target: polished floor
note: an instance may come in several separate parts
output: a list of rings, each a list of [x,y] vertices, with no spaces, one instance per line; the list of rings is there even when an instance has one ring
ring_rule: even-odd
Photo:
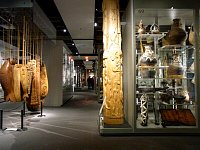
[[[131,135],[121,136],[117,135],[109,136],[103,136],[99,135],[97,123],[98,114],[101,104],[97,102],[97,95],[92,91],[80,91],[74,93],[74,96],[61,107],[44,107],[43,113],[44,117],[39,117],[40,114],[27,112],[24,118],[23,131],[16,131],[15,128],[21,128],[20,109],[20,104],[16,105],[15,111],[11,111],[12,106],[5,111],[3,115],[3,129],[7,128],[11,130],[2,130],[0,133],[0,150],[200,150],[200,136],[175,136],[177,135],[170,136],[162,135],[164,136],[148,135],[149,136],[141,135]]]

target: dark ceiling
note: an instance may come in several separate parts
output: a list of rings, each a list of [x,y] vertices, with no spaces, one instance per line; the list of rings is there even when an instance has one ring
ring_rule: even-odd
[[[78,52],[77,48],[71,44],[73,44],[73,41],[70,34],[67,29],[63,20],[54,2],[54,0],[36,0],[36,1],[41,8],[52,23],[56,29],[57,31],[57,36],[56,40],[63,40],[69,48],[71,50],[72,54],[76,54],[76,52]],[[66,29],[66,32],[63,32],[63,29]]]
[[[47,16],[57,30],[57,40],[63,40],[71,51],[73,55],[77,55],[78,50],[77,49],[75,45],[72,45],[73,41],[69,32],[68,31],[64,32],[63,31],[64,28],[68,29],[67,28],[54,2],[54,0],[35,0]],[[97,55],[99,50],[103,48],[103,37],[102,26],[103,22],[102,9],[102,1],[104,0],[95,0],[95,15],[94,22],[95,22],[99,25],[95,27],[94,28],[94,48],[95,50],[94,55]],[[128,0],[119,0],[120,6],[120,16],[122,16],[122,15],[125,11],[126,5],[127,7]],[[81,7],[80,5],[79,7]],[[80,53],[79,55],[81,55]]]

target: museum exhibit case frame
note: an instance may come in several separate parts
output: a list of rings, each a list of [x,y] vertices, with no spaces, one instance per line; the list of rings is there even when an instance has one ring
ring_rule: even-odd
[[[199,104],[200,102],[198,98],[200,96],[198,91],[199,87],[199,69],[197,69],[197,65],[199,62],[199,18],[199,13],[198,2],[196,1],[191,4],[188,2],[181,3],[174,1],[162,1],[154,0],[150,3],[146,1],[146,3],[135,0],[130,0],[126,12],[126,26],[121,29],[125,31],[122,36],[123,62],[123,83],[124,105],[124,117],[127,122],[118,126],[114,125],[110,126],[104,125],[102,112],[103,106],[101,109],[99,115],[99,134],[125,134],[129,133],[134,134],[149,134],[153,133],[160,134],[181,134],[200,133],[199,120]],[[173,37],[175,32],[182,32],[183,37],[175,35],[175,40]],[[171,31],[175,28],[180,31]],[[193,34],[192,41],[191,38],[191,34]]]

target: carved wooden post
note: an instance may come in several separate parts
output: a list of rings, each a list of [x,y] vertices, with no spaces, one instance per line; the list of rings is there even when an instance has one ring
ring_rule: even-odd
[[[103,8],[102,6],[103,14],[103,40],[104,48],[103,46],[104,51],[103,56],[103,87],[104,105],[103,109],[104,119],[104,123],[109,124],[123,124],[124,120],[123,102],[122,81],[122,61],[121,40],[121,28],[120,24],[119,5],[119,0],[103,0]]]

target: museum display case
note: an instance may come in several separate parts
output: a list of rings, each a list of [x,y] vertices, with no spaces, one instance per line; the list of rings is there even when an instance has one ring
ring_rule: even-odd
[[[136,103],[138,110],[136,110],[138,114],[137,125],[138,128],[142,126],[153,127],[159,127],[169,125],[173,126],[178,125],[188,125],[192,124],[194,127],[196,124],[195,114],[196,104],[194,94],[194,85],[192,81],[194,74],[195,73],[188,70],[192,64],[194,60],[192,56],[194,49],[192,45],[182,45],[178,44],[172,45],[165,45],[160,47],[157,45],[159,40],[165,36],[164,34],[146,34],[138,35],[138,39],[142,38],[144,41],[151,37],[153,45],[146,44],[143,49],[145,49],[143,53],[138,49],[136,54],[138,59],[137,68],[137,86]],[[185,123],[181,123],[181,116],[185,118],[185,121]],[[182,113],[177,114],[174,110],[179,111],[181,109]],[[171,118],[163,118],[167,115],[172,115]],[[187,117],[192,117],[190,118],[186,118]]]
[[[100,115],[100,134],[121,133],[125,134],[128,133],[200,133],[199,126],[199,101],[198,99],[199,95],[198,91],[199,87],[198,81],[199,71],[197,67],[199,51],[198,35],[199,31],[199,10],[193,6],[187,7],[187,4],[173,3],[168,4],[168,1],[164,1],[162,4],[155,0],[149,5],[136,1],[129,1],[126,13],[126,26],[122,28],[123,30],[122,40],[123,58],[123,75],[124,115],[125,121],[123,124],[116,126],[105,126],[104,121],[104,116]]]
[[[189,38],[189,33],[192,28],[193,20],[193,10],[171,9],[135,9],[137,15],[136,19],[139,25],[136,24],[135,38],[136,46],[135,50],[136,56],[136,108],[135,112],[136,116],[136,128],[197,128],[197,100],[195,97],[195,81],[194,79],[195,73],[193,65],[195,61],[194,55],[195,51],[194,45]],[[165,15],[169,13],[169,16]]]
[[[73,91],[73,87],[74,73],[73,75],[74,71],[74,63],[71,55],[70,57],[69,54],[67,50],[63,47],[63,74],[62,72],[63,76],[63,88],[68,91],[71,92]]]

